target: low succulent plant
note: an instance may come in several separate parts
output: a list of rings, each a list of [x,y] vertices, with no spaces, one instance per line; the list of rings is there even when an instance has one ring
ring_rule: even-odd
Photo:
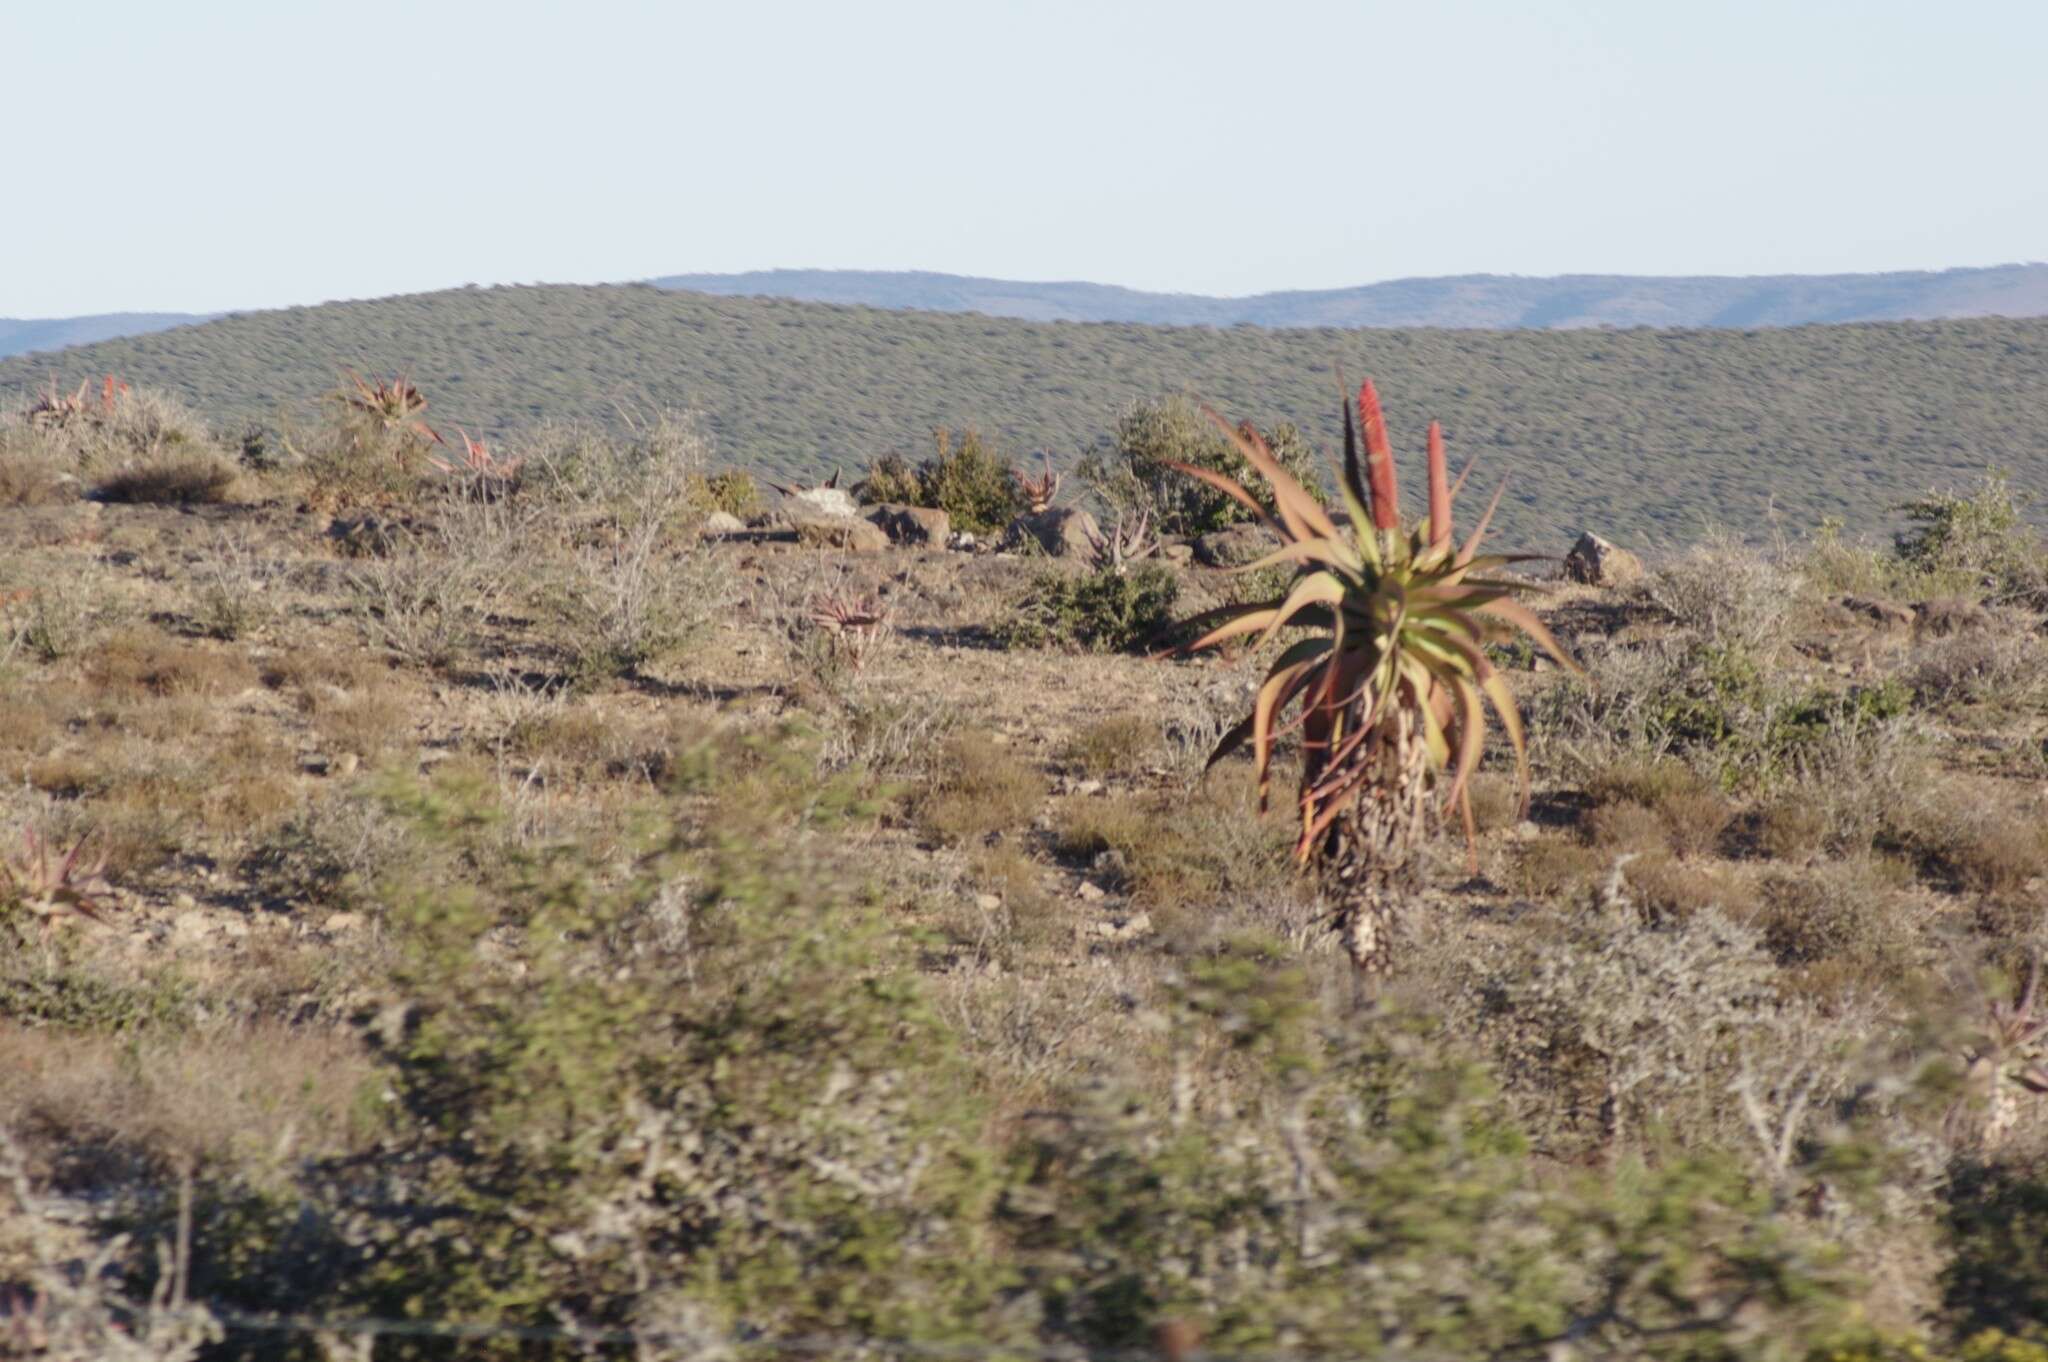
[[[421,416],[429,403],[419,388],[406,377],[401,376],[386,380],[367,381],[352,371],[345,371],[355,390],[343,390],[334,395],[344,407],[366,419],[382,433],[414,436],[436,445],[445,445],[445,440]]]
[[[1566,667],[1575,667],[1534,612],[1514,598],[1530,584],[1490,574],[1522,558],[1478,553],[1500,493],[1461,545],[1453,541],[1454,488],[1449,480],[1441,425],[1432,421],[1427,439],[1427,518],[1412,528],[1402,526],[1393,451],[1376,391],[1369,378],[1343,410],[1344,448],[1339,484],[1350,522],[1341,526],[1275,457],[1257,433],[1209,415],[1268,484],[1275,509],[1270,514],[1239,482],[1207,468],[1174,465],[1243,505],[1282,541],[1279,549],[1234,571],[1248,573],[1288,563],[1299,573],[1278,599],[1225,607],[1196,621],[1215,625],[1183,649],[1192,653],[1251,635],[1263,644],[1291,625],[1313,631],[1284,649],[1260,685],[1251,714],[1222,738],[1211,765],[1250,741],[1263,803],[1283,714],[1299,701],[1303,753],[1297,857],[1328,870],[1339,890],[1338,920],[1354,962],[1364,972],[1382,972],[1390,962],[1392,913],[1414,848],[1445,809],[1457,809],[1470,840],[1475,834],[1468,786],[1487,739],[1489,705],[1514,749],[1524,807],[1529,784],[1523,727],[1505,679],[1485,655],[1486,645],[1519,630]]]
[[[1158,551],[1161,543],[1151,529],[1151,516],[1149,510],[1141,510],[1134,516],[1120,515],[1111,529],[1105,533],[1089,531],[1089,540],[1094,563],[1098,569],[1124,575],[1131,564],[1149,557]]]
[[[105,865],[104,855],[89,865],[81,865],[81,854],[90,834],[83,835],[53,864],[49,842],[33,828],[23,830],[23,852],[0,859],[0,902],[18,905],[40,920],[46,935],[60,919],[76,916],[103,923],[101,901],[109,888],[100,877]]]
[[[1044,470],[1041,475],[1033,476],[1017,472],[1013,476],[1030,513],[1037,514],[1050,508],[1061,486],[1061,475],[1052,467],[1049,452],[1042,452]]]

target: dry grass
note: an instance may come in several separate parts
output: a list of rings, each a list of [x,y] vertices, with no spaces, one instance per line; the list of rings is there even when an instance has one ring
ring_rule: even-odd
[[[931,780],[915,803],[917,823],[925,835],[941,845],[972,846],[1024,831],[1045,800],[1048,785],[1041,770],[984,733],[964,732],[948,737],[938,757]]]
[[[138,1159],[166,1168],[228,1166],[246,1174],[258,1170],[284,1171],[300,1158],[345,1154],[364,1146],[374,1129],[366,1087],[372,1072],[359,1043],[343,1034],[271,1023],[128,1037],[0,1028],[0,1108],[10,1112],[10,1122],[66,1149],[71,1159]]]
[[[149,627],[137,626],[112,635],[80,658],[80,669],[102,703],[131,703],[147,700],[182,699],[219,700],[257,685],[258,671],[244,655],[223,648],[174,640]]]
[[[17,433],[0,428],[0,506],[35,506],[75,499],[79,492],[78,481],[62,460],[39,443],[25,440]]]
[[[1144,771],[1160,753],[1161,736],[1156,725],[1148,715],[1134,713],[1113,716],[1090,725],[1070,740],[1062,753],[1063,759],[1089,777],[1128,777]]]

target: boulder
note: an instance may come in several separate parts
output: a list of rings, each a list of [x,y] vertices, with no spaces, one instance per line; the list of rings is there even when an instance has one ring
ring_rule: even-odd
[[[792,517],[799,543],[814,547],[838,548],[854,552],[879,552],[888,549],[889,539],[882,529],[869,521],[855,516],[837,516],[813,514]]]
[[[899,544],[944,547],[949,543],[951,534],[950,517],[945,510],[888,503],[869,508],[867,519],[884,531],[891,540]]]
[[[1198,561],[1211,568],[1233,568],[1255,561],[1280,547],[1279,543],[1263,525],[1244,523],[1209,532],[1194,540],[1193,553]]]
[[[707,516],[701,527],[701,532],[707,536],[719,536],[743,533],[747,528],[745,522],[728,512],[716,509]]]
[[[1004,552],[1016,552],[1033,544],[1050,556],[1087,558],[1093,554],[1095,544],[1101,540],[1102,533],[1096,518],[1085,509],[1067,506],[1018,515],[1005,531],[1001,546]]]
[[[859,518],[860,508],[850,492],[835,487],[828,486],[784,491],[790,517],[796,521],[809,516]]]
[[[1159,549],[1159,557],[1166,562],[1179,566],[1187,566],[1193,559],[1195,550],[1193,544],[1189,541],[1177,538],[1163,539]]]
[[[1576,542],[1564,560],[1564,574],[1569,580],[1595,586],[1614,587],[1627,585],[1643,578],[1646,571],[1637,555],[1587,531]]]

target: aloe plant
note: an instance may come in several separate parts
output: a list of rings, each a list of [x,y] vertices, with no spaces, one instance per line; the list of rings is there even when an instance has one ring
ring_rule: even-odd
[[[71,848],[53,863],[48,842],[32,827],[23,831],[23,852],[0,859],[0,903],[14,903],[40,919],[46,935],[61,917],[76,916],[102,923],[100,900],[108,888],[100,877],[105,865],[104,854],[88,866],[79,863],[88,834],[79,838]]]
[[[1475,846],[1469,787],[1489,733],[1489,705],[1514,750],[1522,806],[1530,786],[1523,726],[1506,681],[1485,655],[1485,644],[1519,630],[1567,668],[1577,669],[1536,614],[1515,598],[1528,584],[1491,574],[1525,556],[1482,555],[1477,551],[1500,500],[1499,492],[1462,544],[1453,541],[1454,487],[1449,479],[1441,425],[1432,421],[1427,439],[1428,515],[1411,529],[1402,527],[1393,450],[1376,390],[1369,378],[1343,407],[1344,445],[1339,485],[1350,523],[1342,526],[1282,465],[1256,432],[1207,413],[1271,489],[1272,513],[1233,478],[1188,463],[1173,465],[1240,503],[1281,540],[1280,548],[1234,571],[1248,573],[1287,563],[1299,571],[1278,599],[1223,608],[1191,622],[1215,624],[1182,651],[1195,652],[1253,635],[1261,645],[1292,625],[1313,631],[1284,648],[1267,673],[1248,716],[1221,739],[1209,765],[1251,742],[1262,807],[1269,797],[1275,741],[1288,727],[1302,730],[1303,765],[1298,792],[1298,859],[1328,873],[1339,894],[1338,924],[1355,965],[1369,974],[1389,968],[1395,906],[1410,885],[1412,851],[1446,811],[1455,809]]]
[[[1037,476],[1029,476],[1015,470],[1012,474],[1030,513],[1037,514],[1049,509],[1061,486],[1061,475],[1052,467],[1049,452],[1042,451],[1044,474]]]
[[[426,397],[416,385],[404,376],[370,382],[352,371],[345,371],[354,388],[352,392],[345,389],[333,395],[338,402],[377,429],[380,434],[414,437],[436,445],[445,445],[445,440],[421,416],[429,404]]]

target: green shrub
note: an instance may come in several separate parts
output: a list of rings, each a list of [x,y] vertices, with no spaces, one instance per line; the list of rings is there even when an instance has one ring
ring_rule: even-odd
[[[1180,584],[1171,570],[1156,564],[1144,564],[1122,573],[1106,567],[1080,576],[1049,568],[1036,575],[994,632],[1005,647],[1061,647],[1110,652],[1163,644],[1165,632],[1171,627]]]
[[[1904,565],[1936,585],[1958,590],[1987,589],[1997,600],[2040,597],[2048,588],[2048,561],[2038,534],[2023,518],[2024,496],[2012,490],[2008,473],[1994,470],[1970,493],[1936,490],[1899,508],[1914,527],[1896,537],[1896,555]]]
[[[1993,1328],[2039,1338],[2048,1315],[2048,1159],[2038,1158],[2002,1163],[1970,1163],[1959,1169],[1948,1187],[1945,1223],[1951,1257],[1943,1274],[1944,1304],[1954,1326],[1964,1333]]]
[[[934,454],[913,469],[903,457],[891,453],[876,461],[853,492],[865,503],[895,503],[946,510],[954,528],[980,535],[998,531],[1027,508],[1010,461],[997,456],[976,430],[969,428],[956,439],[952,431],[941,427],[933,432]]]
[[[815,752],[785,731],[752,743],[721,739],[678,759],[685,816],[626,877],[604,876],[573,846],[507,857],[493,799],[458,783],[394,787],[390,798],[421,830],[419,881],[386,903],[402,1001],[369,1025],[394,1099],[392,1129],[375,1177],[341,1186],[343,1225],[379,1251],[346,1290],[357,1310],[546,1325],[567,1314],[583,1324],[727,1336],[844,1333],[944,1342],[999,1340],[1005,1327],[990,1310],[1003,1277],[986,1235],[998,1181],[954,1043],[890,953],[885,922],[862,905],[856,881],[817,850],[810,833],[838,798],[793,773],[816,770]],[[449,1356],[532,1356],[530,1348],[513,1342],[451,1346]]]
[[[727,469],[706,478],[703,484],[703,494],[712,508],[745,520],[761,512],[763,504],[758,486],[750,473],[740,469]]]
[[[1767,1340],[1790,1357],[1834,1323],[1843,1301],[1824,1254],[1725,1158],[1673,1158],[1654,1169],[1625,1160],[1607,1178],[1541,1178],[1486,1076],[1428,1025],[1390,1014],[1345,1017],[1323,1000],[1299,958],[1268,942],[1240,939],[1183,966],[1150,1029],[1186,1081],[1103,1080],[1044,1124],[1006,1207],[1050,1333],[1085,1349],[1139,1349],[1161,1319],[1190,1321],[1213,1353],[1284,1351],[1337,1356],[1515,1354],[1570,1335],[1598,1356],[1733,1356]],[[1232,1079],[1203,1085],[1190,1072],[1198,1055]]]
[[[1241,484],[1271,512],[1273,494],[1225,436],[1189,397],[1177,396],[1162,401],[1138,403],[1124,410],[1106,448],[1087,455],[1076,470],[1083,481],[1109,506],[1124,511],[1150,510],[1155,530],[1165,534],[1196,535],[1254,519],[1249,511],[1224,493],[1168,467],[1169,460],[1216,471]],[[1322,500],[1322,471],[1306,438],[1294,424],[1284,422],[1259,433],[1280,462],[1311,494]]]

